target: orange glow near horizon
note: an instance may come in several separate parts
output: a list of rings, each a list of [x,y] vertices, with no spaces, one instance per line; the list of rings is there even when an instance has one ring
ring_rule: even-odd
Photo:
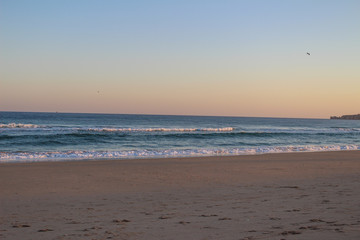
[[[44,1],[42,5],[30,4],[24,1],[22,5],[9,1],[0,3],[0,9],[5,9],[0,16],[0,49],[0,111],[26,111],[148,114],[279,117],[327,118],[332,115],[355,114],[360,112],[360,75],[359,68],[360,56],[358,23],[360,22],[359,3],[351,2],[324,5],[310,1],[289,2],[277,1],[265,2],[261,5],[248,1],[220,3],[196,3],[182,2],[171,5],[157,2],[137,4],[113,2],[104,5],[100,0],[89,3],[75,2],[70,9],[67,2],[48,3]]]

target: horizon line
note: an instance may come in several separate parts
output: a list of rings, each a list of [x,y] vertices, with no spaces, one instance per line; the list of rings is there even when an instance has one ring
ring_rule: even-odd
[[[107,115],[137,115],[158,116],[175,116],[196,117],[219,117],[240,118],[267,118],[288,119],[316,119],[323,120],[330,119],[330,115],[328,118],[304,117],[271,117],[261,116],[263,117],[255,116],[244,116],[224,115],[202,115],[182,114],[160,114],[140,113],[109,113],[89,112],[70,112],[50,111],[6,111],[0,110],[0,112],[22,113],[43,113],[64,114],[86,114]]]

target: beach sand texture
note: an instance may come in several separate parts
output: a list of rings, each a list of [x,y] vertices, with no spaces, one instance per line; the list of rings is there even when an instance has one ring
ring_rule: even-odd
[[[6,239],[185,239],[203,240],[208,239],[278,239],[334,239],[360,240],[360,151],[339,152],[295,153],[271,154],[247,156],[128,160],[85,161],[0,164],[0,239]]]

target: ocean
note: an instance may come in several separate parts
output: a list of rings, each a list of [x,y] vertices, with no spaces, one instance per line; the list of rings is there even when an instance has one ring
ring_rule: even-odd
[[[352,120],[310,119],[278,118],[226,117],[194,116],[138,115],[116,114],[43,113],[17,112],[0,112],[0,163],[13,162],[64,161],[70,160],[123,159],[171,157],[210,156],[245,155],[271,153],[294,152],[331,151],[340,150],[360,150],[360,121]]]

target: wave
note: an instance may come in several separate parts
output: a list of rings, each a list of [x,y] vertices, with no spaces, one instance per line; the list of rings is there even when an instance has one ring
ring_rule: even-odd
[[[230,127],[226,127],[222,128],[97,128],[79,129],[82,130],[92,131],[99,132],[227,132],[234,131],[234,128]]]
[[[189,128],[168,128],[164,127],[142,128],[112,127],[114,126],[88,127],[67,126],[45,125],[40,125],[25,123],[9,123],[5,124],[0,124],[0,128],[3,131],[7,130],[11,131],[24,130],[22,131],[31,130],[35,130],[40,133],[43,131],[49,133],[65,134],[71,132],[91,132],[95,133],[99,132],[108,133],[112,132],[114,133],[118,132],[129,133],[146,133],[161,132],[168,133],[166,132],[183,133],[206,133],[210,132],[214,133],[230,133],[255,135],[282,134],[337,134],[360,133],[360,128],[343,127],[315,128],[303,128],[299,127],[279,128],[273,128],[269,127],[261,128],[236,128],[227,126],[225,127],[211,127]]]
[[[102,132],[221,132],[234,131],[233,127],[209,128],[130,128],[108,127],[72,127],[50,126],[44,126],[32,124],[16,123],[9,123],[7,124],[0,124],[0,128],[7,129],[28,129],[35,128],[40,130],[43,129],[49,130],[66,131],[81,131]]]
[[[121,130],[115,131],[98,130],[100,131],[84,130],[76,130],[72,129],[72,130],[63,131],[61,130],[41,132],[25,132],[13,134],[0,134],[0,141],[3,140],[17,141],[23,144],[29,141],[34,142],[41,140],[61,140],[62,144],[64,145],[68,144],[68,141],[73,142],[73,141],[100,142],[104,140],[109,140],[109,141],[129,138],[134,139],[134,137],[140,140],[144,140],[144,137],[155,140],[160,139],[209,139],[207,140],[223,138],[226,139],[241,138],[274,139],[292,138],[293,139],[301,137],[302,138],[329,137],[329,138],[346,137],[357,137],[360,135],[360,131],[335,132],[331,131],[325,132],[321,131],[307,132],[294,132],[288,131],[278,132],[256,131],[209,131],[202,130],[194,131],[170,131],[155,131],[151,132],[141,131],[125,131]]]
[[[53,161],[84,160],[122,159],[147,158],[158,158],[181,157],[204,156],[220,156],[243,155],[254,155],[270,153],[308,152],[331,151],[356,150],[360,150],[360,145],[333,145],[319,146],[313,145],[311,146],[284,146],[262,147],[241,148],[221,149],[191,149],[169,150],[144,150],[122,151],[65,151],[43,152],[0,152],[0,163],[13,162],[30,162]]]
[[[356,133],[360,133],[360,128],[344,128],[332,127],[330,128],[279,128],[269,128],[249,129],[244,129],[243,133],[260,134],[264,133],[275,134],[279,133],[280,134],[284,133],[284,134],[288,133],[293,134],[339,134],[355,132]]]
[[[9,129],[16,128],[27,128],[25,129],[32,128],[41,128],[41,126],[33,124],[29,124],[15,123],[10,123],[6,124],[0,124],[0,128],[11,128]]]
[[[360,132],[360,129],[359,128],[345,127],[331,127],[331,129],[333,129],[337,131],[349,132],[351,131]]]

